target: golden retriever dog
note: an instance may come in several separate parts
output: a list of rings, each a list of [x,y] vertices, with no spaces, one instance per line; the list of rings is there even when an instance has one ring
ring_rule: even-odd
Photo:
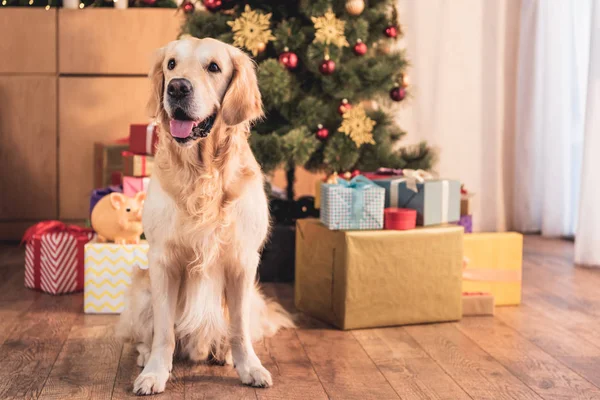
[[[281,327],[293,327],[291,319],[279,304],[265,299],[256,286],[256,274],[260,251],[269,231],[269,213],[262,172],[251,151],[248,141],[250,124],[264,115],[253,61],[241,50],[213,39],[186,38],[171,43],[160,49],[150,75],[154,91],[148,107],[160,125],[159,144],[155,158],[155,167],[143,209],[143,228],[149,244],[149,269],[135,271],[126,309],[120,318],[119,334],[137,343],[138,364],[144,368],[133,384],[135,394],[145,395],[163,392],[170,373],[175,352],[194,361],[202,361],[211,358],[218,363],[233,362],[242,383],[256,387],[272,386],[272,376],[262,365],[253,348],[252,342],[273,334]]]

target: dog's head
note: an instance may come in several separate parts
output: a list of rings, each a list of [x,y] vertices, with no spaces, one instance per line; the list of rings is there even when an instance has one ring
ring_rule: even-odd
[[[188,146],[201,138],[208,136],[216,120],[220,118],[225,125],[232,126],[249,122],[262,116],[262,104],[253,61],[242,51],[234,47],[213,39],[186,38],[172,42],[157,51],[156,60],[150,72],[153,88],[151,98],[148,105],[151,115],[158,118],[177,143]]]

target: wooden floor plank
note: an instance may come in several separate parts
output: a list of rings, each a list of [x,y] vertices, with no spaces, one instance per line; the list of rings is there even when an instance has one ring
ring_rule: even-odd
[[[10,333],[18,324],[20,319],[33,303],[37,299],[44,294],[24,287],[24,271],[22,266],[14,265],[1,267],[0,270],[8,272],[0,285],[0,322],[0,345],[3,344]]]
[[[600,387],[600,375],[597,368],[600,364],[600,347],[573,332],[563,325],[558,323],[546,314],[535,309],[528,305],[523,305],[519,307],[504,307],[496,309],[496,318],[506,324],[553,357],[598,387]]]
[[[111,315],[80,315],[77,319],[71,330],[39,398],[40,400],[86,399],[110,400],[122,349],[122,343],[114,337],[114,325],[117,316]]]
[[[354,331],[353,334],[402,399],[408,400],[415,399],[432,399],[459,400],[470,398],[466,392],[429,356],[402,327],[394,328],[372,329]]]
[[[120,358],[112,392],[112,400],[135,399],[141,399],[133,393],[133,383],[142,370],[136,363],[138,354],[133,344],[126,342],[122,347]],[[164,393],[152,396],[152,399],[175,400],[181,400],[185,399],[185,380],[187,376],[188,366],[185,362],[174,362],[172,372]]]
[[[404,328],[410,335],[470,396],[476,399],[494,400],[513,399],[539,399],[539,396],[492,357],[461,332],[452,324],[434,324],[430,325],[410,326]]]
[[[32,306],[23,318],[19,319],[17,324],[0,347],[0,399],[37,399],[41,392],[73,323],[83,307],[81,296],[73,295],[66,295],[53,297],[49,296],[40,297]]]
[[[400,398],[390,384],[362,348],[351,332],[326,329],[301,329],[296,332],[329,397],[333,399],[359,400],[368,399],[395,399]]]
[[[600,399],[600,389],[530,342],[524,338],[511,328],[493,317],[475,317],[473,318],[465,318],[457,324],[459,330],[468,336],[486,352],[537,393],[544,398],[566,399],[570,398],[585,399]]]
[[[190,366],[188,374],[185,382],[186,400],[217,400],[221,399],[226,400],[240,399],[247,400],[251,399],[256,400],[256,390],[271,390],[269,389],[255,389],[242,384],[234,368],[230,365],[218,366],[203,363]]]
[[[302,400],[307,399],[316,400],[327,399],[327,395],[317,375],[311,362],[306,354],[302,345],[299,340],[295,330],[286,328],[273,337],[265,340],[265,346],[257,346],[258,353],[265,366],[272,373],[274,380],[274,386],[268,390],[261,390],[256,392],[258,399]]]

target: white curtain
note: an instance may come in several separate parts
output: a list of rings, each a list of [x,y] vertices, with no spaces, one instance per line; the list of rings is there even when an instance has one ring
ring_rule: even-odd
[[[593,2],[589,0],[566,1],[560,0],[522,0],[518,64],[515,156],[514,225],[520,231],[540,231],[547,236],[564,236],[573,235],[576,228],[583,149],[583,139],[590,39],[590,12]]]
[[[515,132],[515,96],[520,4],[519,0],[398,0],[399,18],[404,35],[398,46],[406,50],[411,67],[408,72],[410,79],[409,92],[411,96],[404,102],[398,115],[398,123],[409,133],[402,144],[425,140],[439,149],[439,161],[436,169],[440,176],[461,180],[471,192],[475,193],[472,203],[473,224],[476,231],[502,231],[510,228],[513,194],[513,155]]]
[[[581,185],[581,197],[579,205],[579,221],[576,232],[575,253],[575,263],[589,265],[600,265],[600,181],[597,176],[600,169],[600,4],[594,0],[591,13],[592,18],[590,35],[591,39],[589,50],[589,73],[587,85],[587,98],[585,122],[584,152]]]

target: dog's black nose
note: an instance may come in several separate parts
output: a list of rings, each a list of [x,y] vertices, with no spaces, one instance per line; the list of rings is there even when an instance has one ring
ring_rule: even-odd
[[[188,96],[192,92],[193,88],[191,83],[189,80],[182,78],[178,78],[176,79],[172,79],[169,83],[167,88],[167,92],[169,96],[179,99]]]

